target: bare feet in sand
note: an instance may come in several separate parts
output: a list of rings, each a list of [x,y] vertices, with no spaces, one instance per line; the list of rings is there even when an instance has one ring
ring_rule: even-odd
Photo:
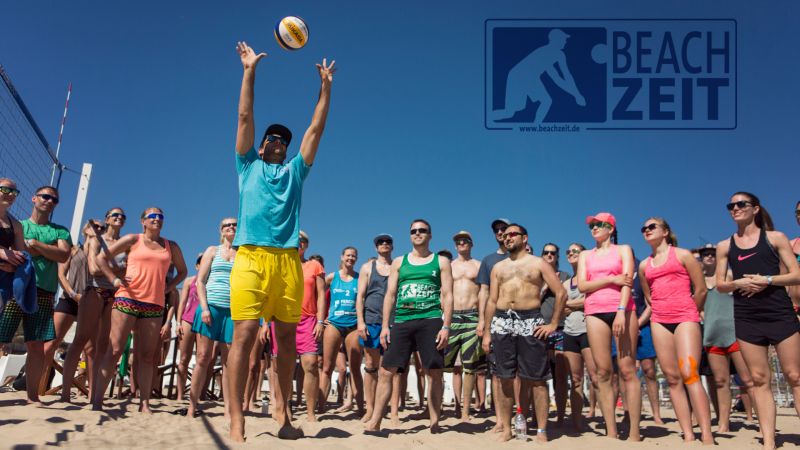
[[[538,443],[547,443],[548,441],[546,431],[538,431],[537,429],[537,433],[535,438]]]
[[[247,440],[244,436],[244,417],[242,420],[237,422],[231,421],[230,426],[230,432],[229,436],[231,440],[235,442],[243,443]]]
[[[350,412],[353,408],[353,403],[345,403],[339,408],[334,411],[336,413]]]
[[[371,410],[368,410],[364,415],[361,420],[364,423],[366,423],[370,421],[371,420],[372,412]]]
[[[500,429],[502,430],[500,433],[497,438],[499,442],[505,442],[510,441],[513,437],[513,435],[510,430],[504,430]]]

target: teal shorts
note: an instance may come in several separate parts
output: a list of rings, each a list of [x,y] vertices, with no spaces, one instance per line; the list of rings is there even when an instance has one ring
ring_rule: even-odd
[[[206,325],[202,320],[202,307],[196,309],[194,321],[192,327],[192,331],[218,342],[222,342],[228,344],[232,343],[233,331],[234,327],[230,308],[221,307],[209,304],[209,311],[211,314],[211,325]]]

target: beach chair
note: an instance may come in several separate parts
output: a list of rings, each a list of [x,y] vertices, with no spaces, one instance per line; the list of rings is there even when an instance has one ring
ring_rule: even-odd
[[[12,383],[26,363],[26,354],[19,355],[15,354],[9,354],[0,359],[0,387],[5,387]]]

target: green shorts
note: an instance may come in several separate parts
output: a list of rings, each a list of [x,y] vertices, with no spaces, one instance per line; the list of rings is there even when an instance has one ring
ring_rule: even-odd
[[[32,314],[27,314],[22,311],[14,299],[8,302],[0,320],[0,343],[11,343],[19,325],[22,321],[25,342],[40,341],[49,341],[55,339],[54,318],[54,303],[55,293],[48,292],[37,288],[37,296],[38,308],[36,312]]]
[[[451,369],[458,365],[459,360],[463,371],[466,373],[475,373],[486,369],[487,365],[486,361],[486,357],[481,346],[481,340],[476,333],[478,322],[478,312],[475,308],[471,310],[466,310],[454,311],[450,327],[450,335],[448,341],[448,345],[445,356],[445,367]]]

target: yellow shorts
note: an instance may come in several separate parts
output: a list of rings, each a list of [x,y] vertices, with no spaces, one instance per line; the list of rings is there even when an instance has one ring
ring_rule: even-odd
[[[230,279],[231,292],[230,303],[232,320],[250,320],[262,318],[269,320],[274,318],[282,322],[291,323],[299,323],[304,289],[302,269],[297,248],[280,248],[245,245],[238,248]]]

